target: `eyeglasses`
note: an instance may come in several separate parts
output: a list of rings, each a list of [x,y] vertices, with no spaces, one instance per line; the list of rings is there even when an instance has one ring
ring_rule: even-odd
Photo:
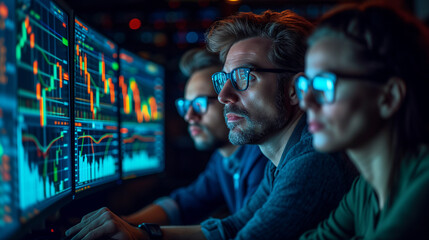
[[[283,69],[270,69],[256,68],[240,67],[234,69],[229,73],[221,72],[217,72],[212,75],[212,80],[216,93],[219,94],[229,78],[234,88],[239,91],[244,91],[248,88],[249,84],[249,80],[255,77],[249,74],[253,71],[256,72],[270,72],[275,73],[294,72],[294,71]]]
[[[333,103],[335,100],[335,89],[338,78],[345,79],[360,79],[368,81],[369,80],[376,83],[380,83],[382,80],[386,79],[386,72],[371,74],[352,74],[325,72],[321,72],[315,76],[311,79],[303,74],[297,75],[294,80],[297,94],[299,100],[302,100],[311,87],[313,96],[318,103],[321,104]]]
[[[191,106],[192,106],[194,112],[197,114],[201,115],[207,112],[209,101],[209,100],[216,99],[218,98],[215,96],[199,96],[191,100],[189,100],[182,98],[177,99],[175,102],[176,107],[178,112],[180,116],[184,117],[188,111]]]

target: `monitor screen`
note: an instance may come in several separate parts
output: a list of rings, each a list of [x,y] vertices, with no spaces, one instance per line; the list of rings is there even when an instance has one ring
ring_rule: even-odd
[[[70,92],[69,76],[70,70],[69,25],[68,14],[54,2],[47,0],[19,0],[16,7],[16,28],[17,32],[15,49],[16,53],[17,79],[17,102],[18,106],[16,135],[17,141],[18,196],[22,222],[31,219],[43,210],[64,197],[72,190],[71,159]]]
[[[18,206],[18,197],[15,189],[17,189],[17,171],[16,164],[17,156],[16,151],[17,147],[16,138],[16,110],[17,104],[16,93],[17,89],[16,78],[15,49],[15,39],[16,28],[14,20],[15,16],[15,1],[10,0],[0,1],[0,94],[0,197],[0,231],[2,236],[8,237],[19,227]]]
[[[121,120],[122,174],[123,178],[131,178],[161,171],[164,167],[164,99],[164,69],[160,66],[135,55],[125,50],[121,50],[120,55],[120,63],[121,67],[119,81],[119,86],[121,94]]]
[[[114,181],[118,179],[120,175],[119,168],[119,121],[118,98],[117,94],[118,88],[118,71],[119,67],[118,58],[118,46],[91,28],[78,18],[75,18],[75,81],[74,85],[75,97],[75,137],[74,141],[75,149],[75,179],[76,193],[81,192],[93,187]]]

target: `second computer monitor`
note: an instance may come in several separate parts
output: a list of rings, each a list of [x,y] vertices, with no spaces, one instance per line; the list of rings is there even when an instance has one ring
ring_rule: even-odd
[[[119,83],[121,99],[121,119],[122,175],[124,179],[134,178],[140,176],[157,172],[162,171],[164,167],[164,70],[161,66],[140,57],[125,50],[120,50],[120,64],[121,68],[120,72]]]
[[[91,28],[78,18],[75,18],[75,92],[74,96],[75,118],[75,181],[76,193],[82,192],[90,188],[114,181],[120,177],[119,166],[119,121],[118,98],[117,94],[118,88],[118,49],[117,45]]]

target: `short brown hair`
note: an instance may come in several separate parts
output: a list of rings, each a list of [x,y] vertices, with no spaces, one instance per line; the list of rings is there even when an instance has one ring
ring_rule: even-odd
[[[206,35],[207,46],[210,51],[219,53],[222,62],[225,62],[226,56],[229,50],[234,43],[246,39],[254,37],[262,37],[272,40],[273,44],[272,48],[268,55],[273,64],[280,68],[287,68],[299,72],[304,70],[304,66],[306,47],[306,39],[313,28],[313,24],[302,17],[289,10],[278,12],[268,10],[259,15],[252,13],[241,13],[216,22],[210,27]]]

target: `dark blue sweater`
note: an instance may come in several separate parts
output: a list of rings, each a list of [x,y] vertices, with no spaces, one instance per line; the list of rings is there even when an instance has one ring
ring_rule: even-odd
[[[301,233],[316,226],[318,222],[327,217],[330,211],[336,208],[343,196],[349,189],[357,173],[351,163],[339,154],[325,154],[316,152],[312,146],[312,137],[307,128],[304,116],[297,125],[284,151],[277,168],[270,162],[267,166],[264,177],[259,187],[246,206],[235,214],[222,220],[216,219],[209,219],[202,223],[202,229],[207,239],[256,239],[260,240],[289,239],[297,239]]]

